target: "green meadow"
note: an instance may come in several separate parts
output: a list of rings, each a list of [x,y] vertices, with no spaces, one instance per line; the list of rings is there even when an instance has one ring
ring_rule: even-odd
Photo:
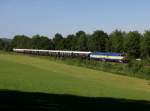
[[[0,88],[1,90],[6,89],[11,90],[15,90],[31,92],[41,92],[53,94],[67,94],[83,96],[92,97],[103,97],[122,98],[127,99],[146,100],[150,100],[150,81],[142,79],[113,74],[101,71],[89,69],[87,68],[69,65],[65,64],[61,62],[44,58],[33,57],[25,55],[18,55],[14,54],[0,53]]]

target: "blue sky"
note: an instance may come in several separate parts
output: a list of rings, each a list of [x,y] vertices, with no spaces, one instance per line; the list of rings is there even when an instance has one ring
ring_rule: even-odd
[[[46,35],[44,36],[52,37],[57,32],[61,32],[64,36],[70,34],[74,33],[80,30],[83,30],[88,33],[92,33],[96,29],[103,30],[109,33],[116,29],[120,29],[125,31],[136,30],[142,32],[150,29],[150,0],[0,0],[0,37],[7,37],[11,38],[17,34],[24,34],[30,36],[37,34]]]

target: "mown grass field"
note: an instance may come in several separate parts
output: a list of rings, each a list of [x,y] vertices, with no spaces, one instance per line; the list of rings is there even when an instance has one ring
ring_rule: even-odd
[[[100,71],[74,66],[63,64],[62,62],[52,61],[43,58],[33,57],[22,55],[9,54],[5,53],[0,53],[0,89],[19,90],[19,91],[40,92],[59,94],[68,94],[84,96],[93,97],[104,97],[123,98],[127,99],[146,100],[150,100],[150,81],[142,79],[134,78],[125,76],[117,75]]]

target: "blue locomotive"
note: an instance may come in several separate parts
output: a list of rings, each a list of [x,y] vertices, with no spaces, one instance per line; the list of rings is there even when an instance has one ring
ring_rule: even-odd
[[[126,54],[124,53],[117,53],[103,52],[94,52],[90,54],[90,59],[94,59],[103,61],[107,61],[118,62],[125,62],[126,60]]]

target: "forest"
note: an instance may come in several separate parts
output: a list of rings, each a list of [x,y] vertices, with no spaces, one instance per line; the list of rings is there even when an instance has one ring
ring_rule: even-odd
[[[14,48],[36,49],[55,50],[68,50],[87,51],[94,51],[106,52],[127,53],[128,57],[133,58],[142,58],[146,59],[150,57],[150,31],[148,30],[147,30],[143,33],[141,33],[137,31],[133,31],[127,32],[119,30],[116,30],[109,34],[105,32],[102,30],[97,30],[90,34],[85,33],[87,32],[81,31],[76,32],[78,33],[68,35],[64,37],[62,34],[58,33],[55,34],[54,37],[48,37],[40,35],[35,35],[31,37],[24,35],[17,35],[15,36],[11,39],[5,39],[1,38],[0,41],[0,50],[9,51],[10,51]]]

